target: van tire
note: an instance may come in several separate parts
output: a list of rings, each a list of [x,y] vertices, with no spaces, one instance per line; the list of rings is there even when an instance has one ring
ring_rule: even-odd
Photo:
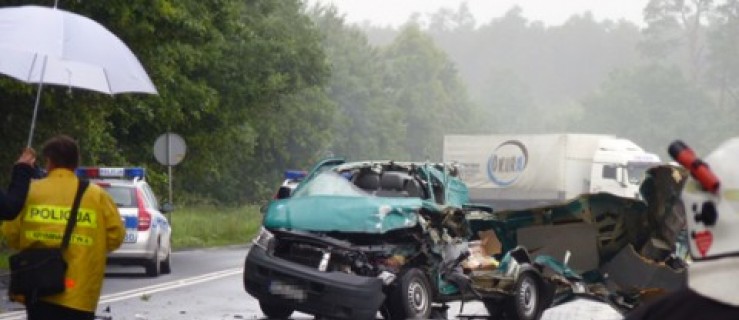
[[[538,274],[532,271],[527,271],[519,275],[514,287],[513,292],[510,302],[508,315],[513,319],[520,320],[538,320],[540,317],[544,308],[544,291],[543,282]]]
[[[263,300],[259,300],[260,309],[265,316],[269,319],[287,319],[291,316],[294,311],[295,310],[285,305],[276,304],[267,302]]]
[[[416,268],[412,268],[403,273],[395,287],[392,288],[389,294],[386,298],[387,316],[383,315],[386,319],[398,320],[411,319],[428,319],[431,313],[432,307],[433,297],[430,284],[425,274],[420,270]]]

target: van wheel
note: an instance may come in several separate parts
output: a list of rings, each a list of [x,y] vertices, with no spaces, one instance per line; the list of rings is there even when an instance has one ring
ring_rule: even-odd
[[[538,320],[543,310],[543,288],[542,281],[536,273],[532,272],[524,272],[519,277],[515,284],[512,298],[510,304],[510,310],[508,314],[514,319],[521,320]]]
[[[388,310],[388,308],[386,304],[383,304],[380,308],[380,314],[382,318],[386,320],[390,320],[390,314]]]
[[[395,287],[391,291],[386,300],[387,312],[390,319],[428,319],[430,315],[432,307],[432,297],[429,283],[424,273],[417,268],[413,268],[408,270],[404,273]],[[383,313],[383,317],[387,318]]]
[[[156,277],[160,275],[161,271],[161,265],[159,259],[159,249],[160,251],[159,244],[156,249],[153,257],[151,260],[147,261],[145,265],[146,275],[150,277]]]
[[[484,306],[487,311],[489,316],[488,318],[491,319],[499,319],[502,317],[504,310],[503,305],[504,307],[504,303],[505,302],[496,300],[490,299],[485,299],[481,302],[483,302]]]
[[[290,317],[294,311],[294,309],[283,305],[275,304],[267,302],[260,300],[259,302],[260,308],[263,314],[269,319],[286,319]]]

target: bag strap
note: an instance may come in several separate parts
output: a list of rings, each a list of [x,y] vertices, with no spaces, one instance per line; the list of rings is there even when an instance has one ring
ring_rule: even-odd
[[[67,222],[61,245],[62,250],[68,247],[70,240],[72,231],[77,221],[77,214],[81,200],[82,196],[89,184],[89,181],[85,180],[79,179],[78,187],[73,204],[71,209],[69,218]]]

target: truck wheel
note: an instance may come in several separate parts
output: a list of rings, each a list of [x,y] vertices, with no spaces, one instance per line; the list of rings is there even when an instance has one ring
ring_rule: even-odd
[[[406,271],[399,280],[386,299],[387,312],[390,319],[428,319],[431,312],[432,296],[429,283],[424,273],[418,269],[413,268]]]
[[[543,288],[541,279],[535,272],[524,272],[519,277],[514,286],[514,290],[510,304],[511,304],[509,314],[513,319],[524,320],[538,320],[541,315],[543,307]]]
[[[269,319],[288,319],[291,315],[293,313],[294,309],[284,305],[275,304],[267,302],[260,300],[259,302],[260,308],[263,314]]]

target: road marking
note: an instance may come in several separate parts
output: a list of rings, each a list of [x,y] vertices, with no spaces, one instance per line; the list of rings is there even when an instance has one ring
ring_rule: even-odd
[[[141,297],[141,296],[184,287],[205,282],[239,274],[243,272],[242,268],[234,268],[224,270],[172,281],[126,291],[109,294],[101,296],[98,305],[102,304],[115,302],[128,299]],[[0,320],[21,320],[26,319],[25,310],[19,310],[0,314]]]
[[[242,273],[242,268],[234,268],[211,273],[210,273],[188,278],[181,279],[173,281],[136,289],[114,293],[102,296],[98,304],[115,302],[131,298],[163,291],[179,288],[204,282],[222,278]]]

